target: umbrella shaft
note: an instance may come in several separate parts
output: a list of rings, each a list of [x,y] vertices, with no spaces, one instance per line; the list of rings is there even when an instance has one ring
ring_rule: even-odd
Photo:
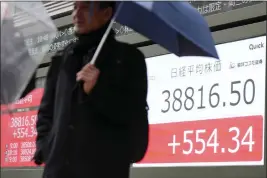
[[[122,6],[123,2],[122,1],[119,5],[118,10],[117,8],[116,12],[111,20],[111,21],[107,29],[100,42],[95,52],[91,61],[90,60],[90,64],[95,64],[97,58],[99,54],[100,53],[103,46],[111,30],[116,18],[118,15]]]

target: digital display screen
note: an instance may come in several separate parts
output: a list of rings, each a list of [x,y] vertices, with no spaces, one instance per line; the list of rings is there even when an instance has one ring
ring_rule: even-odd
[[[172,54],[158,56],[146,59],[148,71],[149,87],[148,95],[150,131],[150,138],[149,147],[146,155],[142,161],[132,167],[165,167],[227,165],[264,165],[264,159],[265,88],[266,36],[254,38],[216,45],[220,60],[201,57],[178,57]],[[30,167],[35,166],[31,160],[36,148],[35,144],[36,132],[35,125],[37,117],[37,112],[43,92],[43,88],[39,88],[9,107],[1,105],[1,167]]]
[[[139,164],[135,164],[136,167],[148,167],[161,166],[159,167],[188,166],[233,165],[264,165],[264,157],[265,86],[266,36],[217,45],[216,48],[220,57],[220,61],[209,58],[193,57],[180,57],[170,54],[148,58],[147,62],[149,81],[148,104],[149,102],[150,141],[148,150],[146,156]]]

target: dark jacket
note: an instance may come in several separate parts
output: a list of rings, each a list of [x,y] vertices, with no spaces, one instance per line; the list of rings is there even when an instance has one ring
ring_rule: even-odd
[[[97,83],[92,92],[88,95],[83,92],[82,88],[76,81],[76,74],[84,65],[90,61],[101,38],[105,31],[104,28],[86,35],[80,36],[78,42],[71,44],[62,51],[59,51],[52,59],[52,63],[47,76],[46,84],[38,115],[37,130],[38,134],[37,139],[37,149],[34,160],[39,164],[45,161],[44,177],[50,178],[73,177],[104,178],[108,177],[126,178],[128,174],[130,164],[136,160],[133,156],[133,149],[135,145],[131,142],[131,131],[135,123],[141,128],[134,128],[142,130],[145,135],[147,131],[147,110],[146,106],[147,86],[147,74],[144,56],[140,51],[130,45],[118,42],[115,40],[113,31],[109,36],[95,65],[100,71],[100,75]],[[140,138],[140,142],[146,142],[148,136],[144,135],[144,138]]]

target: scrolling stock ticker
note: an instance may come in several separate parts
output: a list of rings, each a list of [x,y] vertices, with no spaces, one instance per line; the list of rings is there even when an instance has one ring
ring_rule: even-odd
[[[263,142],[265,95],[265,61],[266,57],[265,46],[266,36],[217,45],[217,48],[221,61],[205,58],[188,57],[180,58],[170,54],[150,58],[146,59],[148,69],[149,83],[148,101],[149,105],[150,139],[148,151],[144,159],[133,167],[174,166],[186,166],[237,165],[262,165],[264,154]],[[36,133],[35,126],[37,110],[44,90],[39,87],[23,99],[13,105],[12,117],[8,114],[6,106],[1,106],[1,167],[20,167],[35,166],[31,161],[35,149],[35,141]]]

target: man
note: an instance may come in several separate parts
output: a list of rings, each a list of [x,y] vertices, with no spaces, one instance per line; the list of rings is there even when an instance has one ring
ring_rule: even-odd
[[[88,64],[109,24],[114,12],[115,2],[80,2],[76,1],[74,5],[73,16],[73,21],[78,39],[78,41],[67,46],[64,50],[60,51],[53,57],[51,66],[48,74],[43,98],[39,109],[37,125],[37,149],[34,158],[36,164],[40,164],[45,163],[44,174],[44,178],[104,178],[109,177],[124,178],[128,178],[130,165],[142,159],[146,151],[148,142],[148,127],[146,97],[147,95],[147,74],[144,56],[140,51],[129,45],[115,41],[113,30],[109,35],[103,47],[95,65]]]

